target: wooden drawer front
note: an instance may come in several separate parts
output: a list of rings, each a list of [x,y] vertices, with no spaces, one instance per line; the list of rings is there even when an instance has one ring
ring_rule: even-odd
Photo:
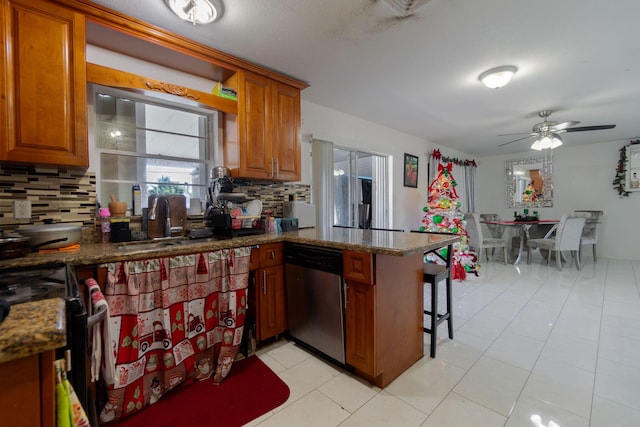
[[[282,243],[271,243],[267,244],[261,245],[259,249],[260,253],[260,267],[262,268],[272,266],[279,265],[283,263],[283,258]]]
[[[344,278],[362,283],[374,284],[373,269],[373,255],[368,253],[344,250],[343,253],[343,270]]]

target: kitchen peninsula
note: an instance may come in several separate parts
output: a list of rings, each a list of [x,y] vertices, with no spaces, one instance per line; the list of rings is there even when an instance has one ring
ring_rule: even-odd
[[[290,242],[399,257],[404,257],[423,253],[458,241],[459,237],[436,234],[420,233],[408,233],[372,230],[334,228],[322,229],[312,228],[275,234],[254,235],[232,238],[186,239],[182,238],[124,243],[81,243],[80,249],[75,252],[54,252],[34,253],[24,257],[0,260],[0,272],[7,269],[55,264],[89,265],[110,262],[130,260],[161,256],[177,255],[237,247],[260,245],[277,242]]]
[[[0,261],[0,271],[14,268],[53,264],[70,264],[76,266],[96,265],[101,263],[195,253],[235,247],[259,246],[273,243],[290,242],[343,250],[344,277],[347,283],[346,332],[347,366],[353,367],[354,373],[383,388],[423,356],[423,253],[455,243],[460,237],[455,236],[421,233],[409,233],[354,229],[331,228],[326,229],[308,229],[283,233],[241,237],[230,239],[219,239],[136,242],[129,244],[82,243],[79,252],[36,253],[20,258]]]

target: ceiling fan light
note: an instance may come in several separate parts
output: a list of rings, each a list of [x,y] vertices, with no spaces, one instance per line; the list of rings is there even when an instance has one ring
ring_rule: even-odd
[[[530,148],[534,150],[541,151],[542,149],[541,144],[539,139],[535,141],[534,142]]]
[[[480,74],[478,78],[486,87],[491,88],[499,88],[504,86],[509,83],[512,78],[518,70],[515,66],[508,65],[493,68],[486,71]]]
[[[542,149],[544,149],[551,148],[552,142],[552,140],[550,136],[544,135],[540,140],[540,145]]]
[[[205,24],[213,22],[222,16],[223,7],[220,0],[165,0],[170,9],[180,18],[193,23],[193,25],[200,24]]]
[[[558,147],[563,144],[562,140],[558,134],[552,133],[545,133],[547,134],[542,134],[540,138],[538,139],[531,145],[531,149],[540,151],[546,149],[553,149]]]
[[[561,138],[557,135],[553,134],[553,136],[551,139],[551,143],[550,148],[553,149],[554,149],[562,145],[563,143]]]

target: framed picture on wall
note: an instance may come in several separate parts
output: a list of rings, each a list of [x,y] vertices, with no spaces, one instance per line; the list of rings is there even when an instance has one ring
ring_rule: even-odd
[[[418,157],[405,153],[404,156],[404,187],[410,187],[417,188],[418,178]]]

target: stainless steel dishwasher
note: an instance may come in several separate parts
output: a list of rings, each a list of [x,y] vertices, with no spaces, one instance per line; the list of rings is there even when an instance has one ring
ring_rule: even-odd
[[[293,340],[343,365],[345,364],[345,334],[344,309],[345,305],[344,282],[342,278],[342,254],[340,250],[290,243],[284,243],[285,281],[287,301],[289,335]]]

